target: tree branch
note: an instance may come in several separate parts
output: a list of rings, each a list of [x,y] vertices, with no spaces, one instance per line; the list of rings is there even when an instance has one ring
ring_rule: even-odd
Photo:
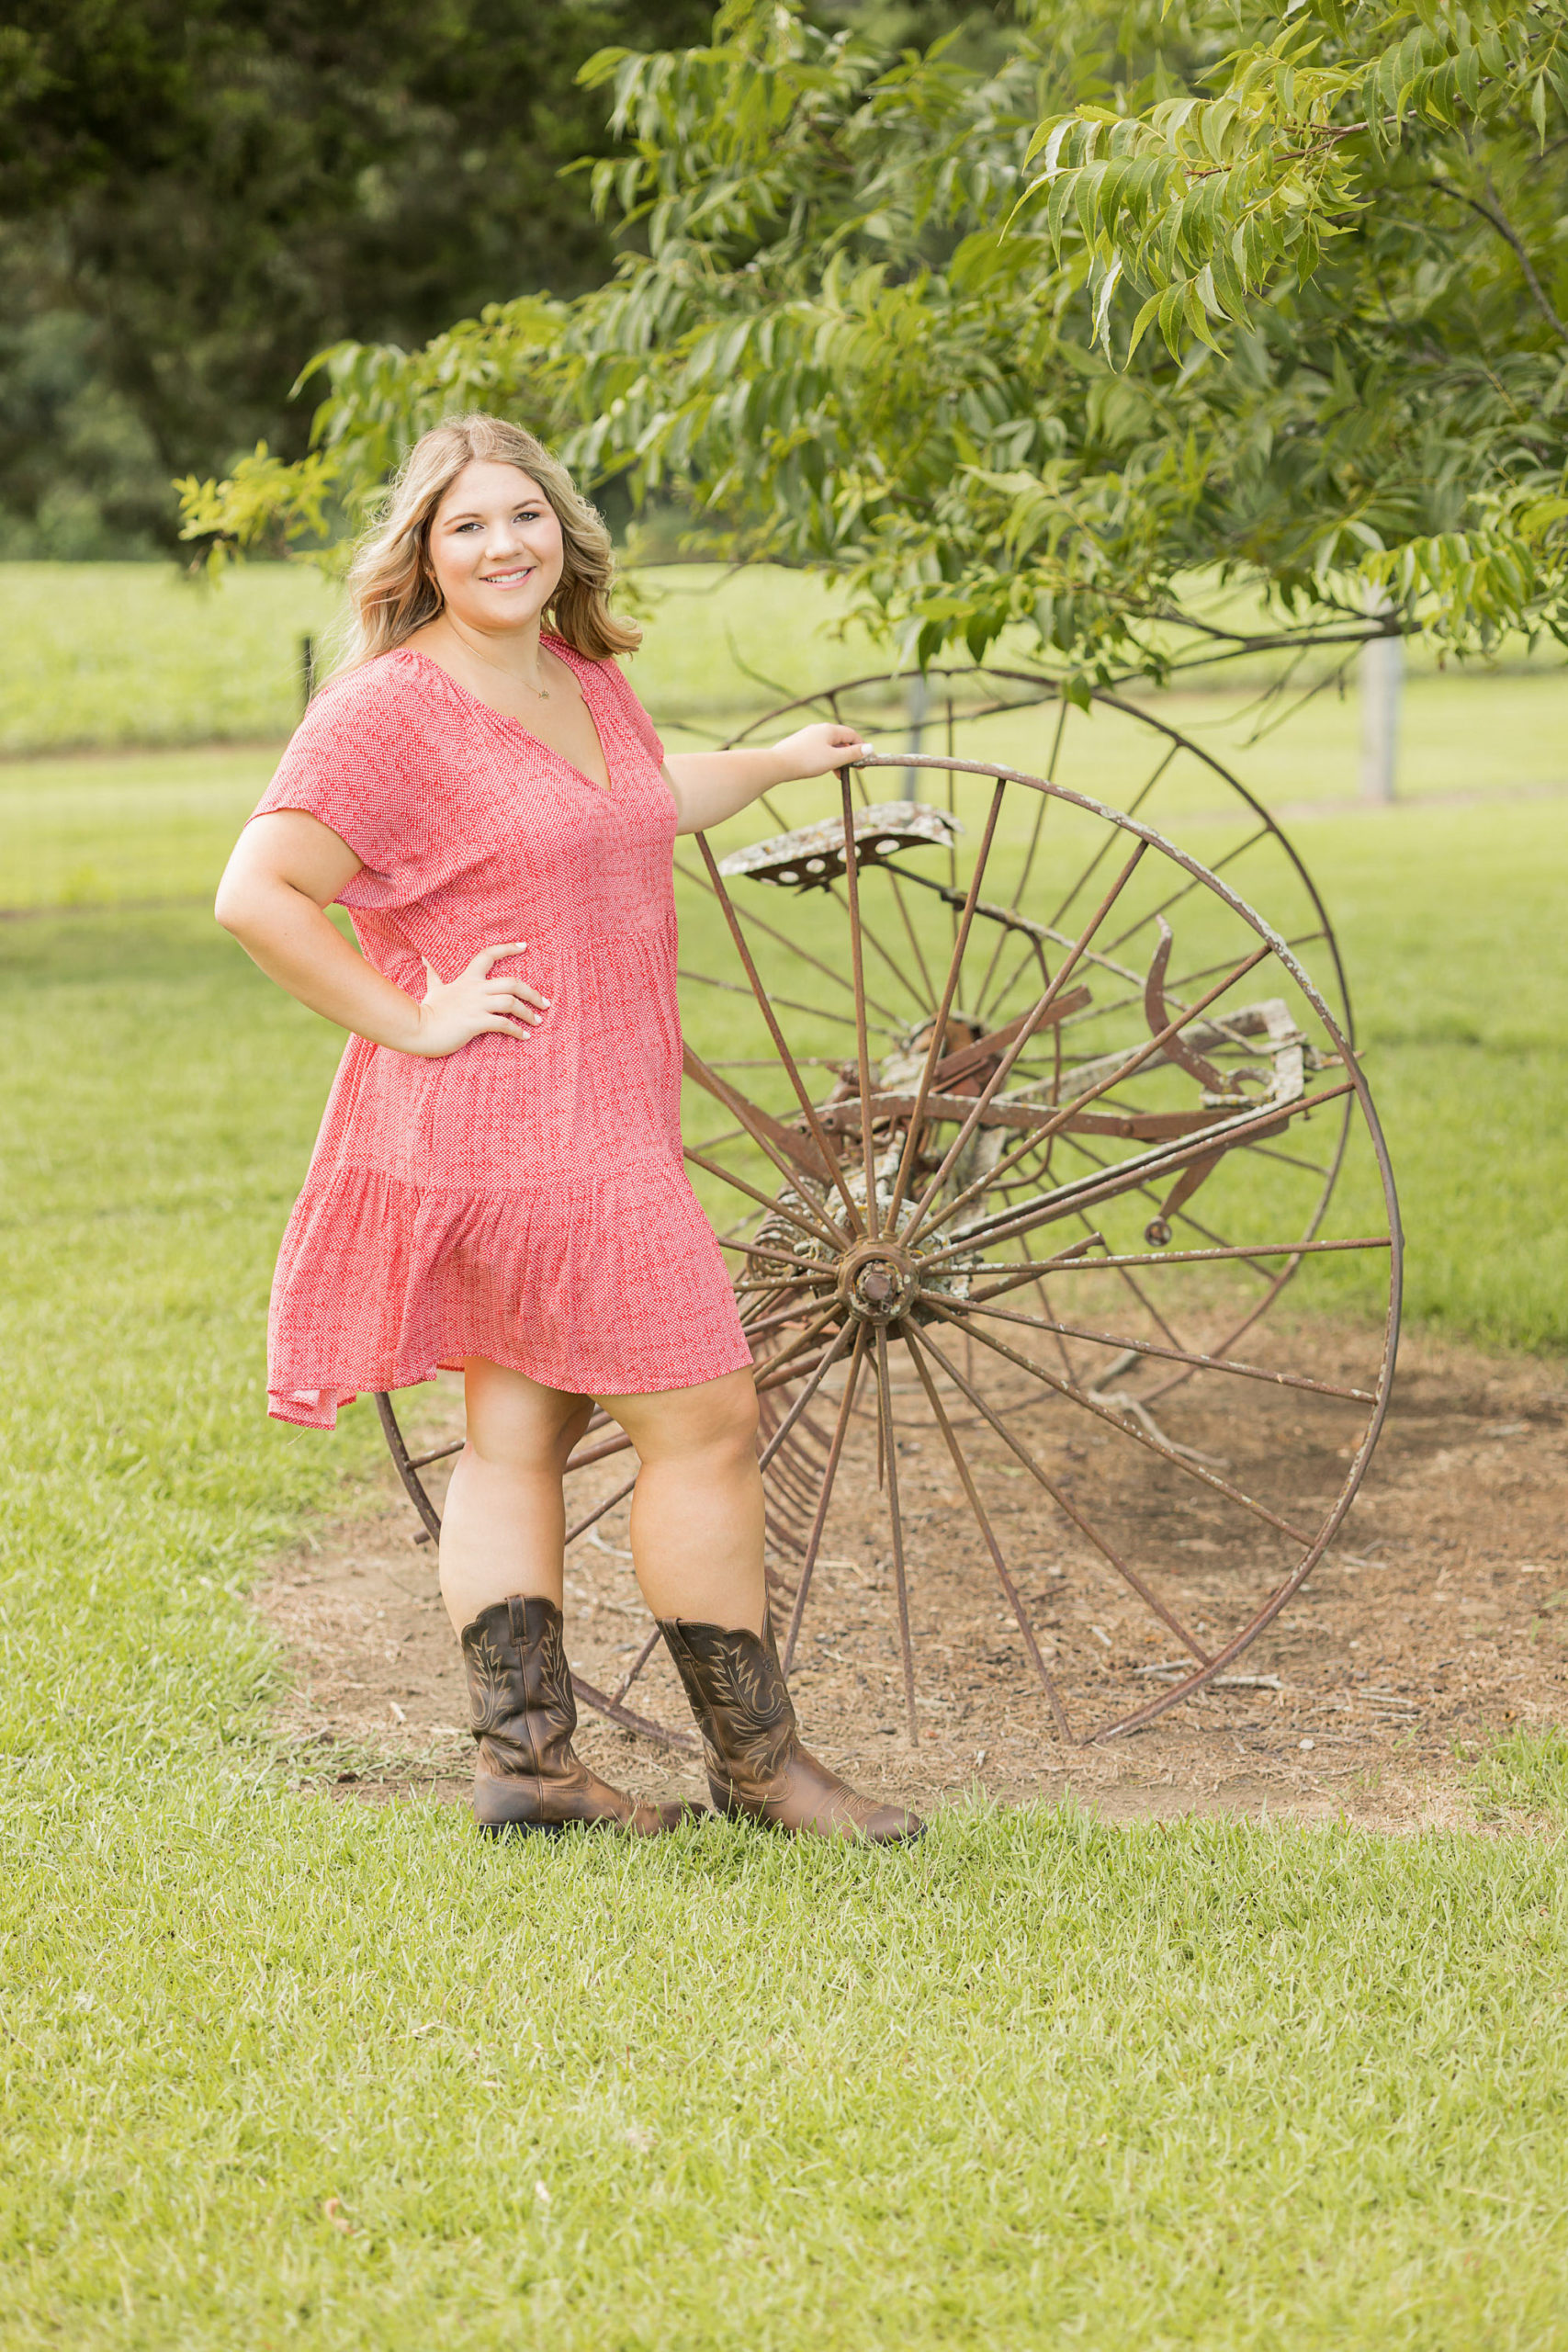
[[[1522,240],[1498,209],[1435,176],[1428,182],[1434,190],[1464,204],[1487,221],[1513,250],[1519,263],[1534,301],[1560,340],[1568,342],[1568,328],[1557,315],[1540,282]]]

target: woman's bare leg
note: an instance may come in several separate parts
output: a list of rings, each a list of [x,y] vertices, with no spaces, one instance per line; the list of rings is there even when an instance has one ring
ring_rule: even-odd
[[[764,1620],[763,1494],[757,1449],[758,1412],[752,1374],[740,1371],[693,1387],[650,1395],[605,1396],[603,1404],[631,1438],[641,1463],[631,1510],[631,1544],[637,1581],[655,1618],[689,1618],[760,1634]]]
[[[523,1374],[472,1358],[465,1364],[468,1440],[452,1475],[443,1519],[439,1559],[442,1595],[458,1634],[490,1604],[517,1594],[562,1603],[564,1517],[562,1478],[565,1463],[592,1411],[591,1399],[543,1386]]]

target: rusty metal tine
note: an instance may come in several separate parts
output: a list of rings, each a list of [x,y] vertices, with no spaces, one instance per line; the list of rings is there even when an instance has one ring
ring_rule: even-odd
[[[809,1128],[848,1212],[852,1231],[858,1236],[862,1223],[835,1150],[821,1123],[765,991],[729,896],[723,887],[716,862],[705,833],[696,836],[733,940],[774,1044],[805,1114]]]
[[[1312,1538],[1226,1479],[1147,1435],[1135,1422],[1126,1420],[1087,1393],[1010,1348],[983,1329],[974,1329],[970,1336],[1124,1436],[1167,1462],[1188,1477],[1223,1494],[1295,1543],[1310,1544]],[[925,1304],[945,1321],[962,1321],[962,1317],[929,1296]]]
[[[957,1211],[978,1193],[990,1187],[1000,1174],[1048,1141],[1094,1101],[1130,1076],[1212,1003],[1235,985],[1271,953],[1270,944],[1266,942],[1236,966],[1191,1008],[1183,1012],[1117,1065],[1115,1069],[1065,1104],[1011,1152],[1005,1154],[987,1175],[976,1180],[944,1208],[936,1225],[947,1225]]]
[[[1370,1403],[1376,1402],[1373,1393],[1182,1349],[1159,1345],[987,1305],[972,1306],[964,1301],[964,1310],[1103,1346],[1158,1359],[1184,1363],[1198,1369],[1216,1371],[1347,1400]]]
[[[581,1469],[626,1450],[633,1442],[624,1431],[618,1430],[614,1437],[603,1439],[581,1453],[573,1455],[566,1464],[563,1475],[570,1476]]]
[[[867,1234],[874,1239],[881,1231],[876,1193],[876,1159],[871,1105],[873,1092],[865,1015],[865,998],[859,910],[859,877],[853,841],[851,772],[847,765],[839,772],[842,800],[846,849],[845,875],[850,921],[852,981],[856,1009],[858,1076],[861,1094],[861,1128],[866,1196],[865,1208]]]
[[[799,959],[847,991],[850,985],[840,971],[799,944],[797,941],[752,910],[749,918],[754,928],[780,944]],[[719,894],[713,884],[678,862],[673,869],[683,877],[709,889],[715,896]],[[868,1000],[897,1028],[900,1020],[899,1012],[875,1000]],[[852,856],[853,842],[852,828],[846,827],[846,860]],[[706,853],[705,834],[697,838]]]
[[[1064,1741],[1074,1744],[1074,1737],[1059,1694],[1042,1655],[1020,1590],[1010,1574],[976,1487],[965,1458],[939,1397],[925,1360],[926,1343],[910,1329],[906,1330],[906,1342],[985,1541],[995,1569],[1019,1624],[1032,1661],[1044,1689],[1058,1730]]]
[[[918,1234],[936,1195],[995,1096],[1077,967],[1097,928],[1132,878],[1149,844],[1140,840],[1110,890],[1047,985],[1017,1036],[1006,1051],[932,1178],[900,1238],[908,1247]]]
[[[786,1677],[792,1665],[799,1629],[809,1590],[849,1422],[851,1408],[865,1352],[866,1327],[862,1323],[856,1331],[844,1388],[827,1464],[823,1472],[819,1498],[790,1621],[782,1663]]]
[[[914,1673],[897,1466],[897,1433],[893,1417],[886,1329],[880,1324],[875,1330],[876,1368],[879,1410],[879,1430],[886,1466],[888,1515],[892,1540],[897,1621],[903,1671],[908,1736],[911,1747],[919,1745],[914,1681]]]
[[[947,1024],[961,970],[981,884],[1003,801],[1005,779],[997,778],[987,818],[974,869],[938,1013],[932,1024],[931,1036],[897,1173],[888,1216],[888,1231],[897,1233],[898,1214],[914,1170],[926,1104],[931,1089],[935,1069],[944,1054]]]
[[[1043,1470],[1028,1448],[1010,1431],[1001,1419],[929,1337],[923,1333],[921,1345],[987,1420],[1055,1503],[1201,1665],[1211,1664],[1211,1658],[1194,1635],[1132,1565],[1122,1558]]]
[[[1293,1102],[1283,1115],[1279,1106],[1269,1106],[1247,1119],[1217,1125],[1196,1138],[1184,1139],[1166,1149],[1107,1163],[1092,1176],[1074,1180],[1033,1204],[1008,1209],[967,1228],[964,1238],[931,1253],[926,1263],[934,1265],[955,1254],[1017,1238],[1041,1225],[1135,1191],[1147,1191],[1151,1182],[1207,1156],[1202,1145],[1228,1149],[1255,1128],[1278,1122],[1282,1115],[1296,1117],[1354,1091],[1354,1081]],[[1185,1210],[1180,1218],[1199,1231],[1207,1230]]]

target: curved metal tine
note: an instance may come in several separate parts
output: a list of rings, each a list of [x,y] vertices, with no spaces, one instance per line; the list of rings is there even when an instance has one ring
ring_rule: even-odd
[[[1133,1566],[1124,1560],[1050,1477],[1026,1446],[1013,1435],[983,1397],[926,1334],[921,1334],[921,1345],[997,1433],[1059,1509],[1202,1666],[1213,1662],[1197,1638]]]
[[[1076,1136],[1068,1135],[1063,1139],[1096,1168],[1113,1177],[1119,1169],[1128,1164],[1102,1158]],[[1175,1224],[1188,1227],[1215,1246],[1224,1246],[1224,1237],[1202,1226],[1185,1207],[1170,1212]],[[1162,1216],[1166,1211],[1156,1186],[1139,1181],[1125,1188],[1125,1195],[1141,1194]],[[1123,1282],[1178,1347],[1181,1343],[1143,1295],[1125,1269],[1122,1270]],[[1243,1268],[1268,1284],[1273,1278],[1268,1272],[1247,1261]]]
[[[1135,1423],[1127,1420],[1075,1385],[1066,1384],[1043,1365],[1021,1354],[981,1329],[970,1333],[980,1343],[1033,1376],[1196,1482],[1220,1493],[1295,1543],[1310,1545],[1313,1538],[1226,1479],[1152,1438]],[[960,1321],[963,1317],[931,1298],[926,1303],[945,1321]]]
[[[1062,1106],[1010,1152],[1003,1155],[994,1169],[974,1182],[945,1206],[933,1222],[933,1230],[950,1223],[956,1212],[981,1191],[994,1184],[998,1177],[1053,1137],[1100,1095],[1120,1085],[1191,1021],[1271,954],[1270,943],[1265,942],[1225,976],[1203,997],[1137,1047],[1101,1080]]]
[[[787,1675],[792,1665],[800,1625],[811,1584],[848,1426],[854,1395],[866,1351],[866,1326],[862,1324],[856,1329],[844,1386],[806,1555],[802,1566],[782,1659],[783,1671]]]
[[[857,1058],[865,1195],[866,1229],[870,1238],[876,1238],[881,1228],[876,1193],[876,1158],[874,1127],[870,1106],[873,1098],[860,918],[858,865],[853,849],[851,772],[847,765],[839,771],[846,842],[846,876],[851,940],[852,981],[857,1022]]]
[[[588,1466],[628,1450],[632,1442],[624,1430],[617,1430],[614,1437],[608,1437],[569,1459],[563,1472],[563,1476],[569,1476]]]
[[[770,938],[841,989],[848,990],[850,984],[840,971],[751,910],[747,917],[753,928]],[[709,883],[683,865],[677,863],[673,870],[684,878],[709,889],[711,895],[728,897],[720,886]],[[895,1034],[900,1017],[895,1011],[874,1000],[868,1000],[895,1027]],[[846,833],[846,861],[850,861],[853,840],[852,825]],[[705,834],[698,837],[707,854]]]
[[[852,1014],[835,1012],[826,1008],[780,995],[772,1000],[777,1004],[836,1024],[854,1028]],[[677,979],[750,999],[754,991],[740,984],[701,974],[681,967],[677,973]],[[818,1057],[806,1057],[808,1064],[817,1067]],[[883,1034],[895,1037],[897,1033],[893,1030],[885,1030]]]
[[[1031,876],[1049,804],[1049,797],[1041,794],[1022,868],[1008,906],[1009,911],[1016,914]],[[1007,932],[999,931],[974,1007],[976,1019],[981,1019],[989,998],[990,986],[1006,943]],[[1043,781],[1053,782],[1070,704],[1063,696],[1060,702],[1056,724]]]
[[[1384,1235],[1326,1239],[1305,1239],[1288,1243],[1235,1245],[1193,1250],[1113,1254],[1094,1258],[1083,1254],[1088,1245],[1082,1243],[1049,1261],[1031,1261],[1026,1268],[1015,1266],[1004,1280],[994,1282],[964,1302],[966,1307],[1036,1281],[1041,1272],[1118,1271],[1122,1268],[1279,1258],[1292,1262],[1305,1256],[1352,1250],[1392,1249],[1392,1239]]]
[[[716,861],[705,833],[696,837],[728,928],[761,1012],[807,1120],[807,1124],[844,1204],[852,1233],[858,1236],[863,1228],[861,1216],[848,1187],[839,1158],[820,1121],[762,984],[729,896],[724,888]]]
[[[911,1747],[919,1746],[912,1653],[897,1464],[897,1432],[893,1414],[886,1329],[878,1325],[875,1333],[876,1372],[879,1413],[878,1427],[886,1469],[888,1514],[892,1542],[897,1622],[906,1702],[908,1736]]]
[[[1009,1046],[926,1188],[900,1238],[908,1247],[918,1235],[941,1188],[998,1091],[1084,955],[1096,929],[1131,880],[1147,850],[1147,842],[1138,841],[1118,876],[1084,931],[1073,944],[1012,1043]]]
[[[1371,1392],[1221,1357],[1143,1341],[1123,1334],[1109,1333],[985,1304],[971,1307],[965,1302],[964,1314],[973,1313],[1122,1351],[1187,1364],[1197,1370],[1218,1372],[1349,1401],[1376,1403]]]
[[[412,1462],[388,1392],[374,1392],[378,1414],[385,1439],[402,1484],[432,1541],[439,1544],[441,1519],[417,1476]]]
[[[900,1157],[887,1217],[888,1230],[897,1231],[899,1212],[913,1173],[935,1068],[944,1053],[947,1024],[961,972],[981,884],[994,838],[1005,791],[1004,779],[996,779],[989,809],[975,865],[940,1006],[931,1027],[931,1035]]]
[[[1012,1577],[976,1487],[966,1460],[938,1395],[926,1363],[926,1341],[907,1325],[904,1335],[934,1418],[939,1425],[1001,1585],[1023,1636],[1028,1653],[1045,1691],[1061,1738],[1073,1745],[1074,1737],[1058,1691],[1043,1657],[1021,1595]]]
[[[683,1073],[709,1092],[743,1122],[741,1129],[767,1155],[807,1209],[818,1208],[823,1238],[840,1246],[846,1237],[820,1207],[803,1182],[815,1174],[779,1146],[767,1130],[772,1116],[716,1075],[690,1045],[682,1045]],[[704,1148],[710,1150],[732,1136],[703,1137]]]

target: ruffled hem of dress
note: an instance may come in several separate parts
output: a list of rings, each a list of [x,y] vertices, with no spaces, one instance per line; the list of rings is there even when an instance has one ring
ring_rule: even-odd
[[[331,1430],[339,1410],[361,1395],[417,1385],[479,1356],[561,1391],[595,1396],[657,1393],[697,1385],[752,1363],[728,1276],[715,1237],[682,1171],[643,1163],[594,1193],[563,1197],[562,1188],[484,1193],[413,1186],[375,1170],[342,1166],[316,1176],[299,1199],[280,1255],[272,1304],[267,1411],[280,1421]]]

